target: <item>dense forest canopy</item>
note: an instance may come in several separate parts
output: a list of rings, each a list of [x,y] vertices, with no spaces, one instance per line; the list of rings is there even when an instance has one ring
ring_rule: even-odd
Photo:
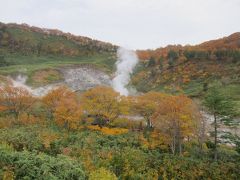
[[[206,134],[206,125],[197,105],[189,97],[182,95],[173,95],[156,92],[151,92],[137,96],[121,96],[108,87],[97,87],[80,94],[72,91],[66,87],[60,87],[53,90],[43,97],[34,97],[25,89],[17,87],[8,86],[0,88],[0,133],[1,143],[0,147],[1,164],[1,174],[3,178],[15,178],[19,179],[26,178],[40,179],[46,177],[65,179],[79,179],[103,177],[128,179],[156,179],[160,178],[191,179],[206,178],[211,177],[215,179],[223,178],[232,179],[238,179],[240,163],[239,138],[233,135],[225,139],[230,140],[231,146],[220,143],[220,136],[215,137],[216,141]],[[223,111],[227,103],[221,104],[221,96],[216,97],[216,90],[213,94],[206,96],[206,102],[211,111],[217,108],[216,114],[232,117],[236,113],[234,104],[229,104],[232,113]],[[139,113],[143,118],[139,120],[130,119]],[[218,132],[216,128],[214,134]]]

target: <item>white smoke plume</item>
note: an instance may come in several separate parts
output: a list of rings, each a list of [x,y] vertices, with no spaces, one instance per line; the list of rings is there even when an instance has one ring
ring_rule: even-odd
[[[128,50],[122,47],[118,49],[117,54],[118,59],[116,63],[117,70],[116,71],[115,77],[112,82],[114,90],[118,92],[122,95],[128,96],[129,95],[129,91],[126,86],[127,86],[130,80],[130,76],[133,72],[133,71],[139,60],[135,52],[131,50]]]
[[[27,80],[27,77],[23,75],[19,75],[15,78],[17,79],[14,79],[10,78],[12,82],[13,87],[20,87],[25,89],[29,91],[30,92],[32,92],[32,88],[28,86],[25,84]]]
[[[37,97],[46,95],[49,92],[53,89],[57,87],[56,85],[49,85],[41,87],[36,88],[34,89],[31,87],[26,85],[27,76],[22,75],[18,75],[16,79],[14,79],[10,78],[12,82],[13,87],[20,87],[25,89],[32,94],[32,95]]]

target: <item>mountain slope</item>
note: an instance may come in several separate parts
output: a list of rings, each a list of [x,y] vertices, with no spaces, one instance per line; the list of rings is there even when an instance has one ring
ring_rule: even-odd
[[[66,66],[76,64],[92,64],[108,71],[112,71],[116,60],[116,54],[117,46],[104,42],[81,36],[77,36],[57,30],[34,27],[24,24],[8,24],[0,23],[0,74],[5,75],[25,74],[30,77],[34,75],[36,71],[43,71],[55,69],[62,66]],[[60,79],[60,77],[56,77],[52,79]]]
[[[210,50],[217,49],[240,49],[240,32],[237,32],[231,35],[230,36],[215,40],[208,41],[203,43],[199,45],[197,45],[201,48],[203,48],[207,50],[212,49]]]
[[[0,45],[1,49],[9,52],[14,53],[18,52],[24,55],[35,54],[39,55],[46,54],[60,55],[69,56],[74,56],[87,55],[97,53],[107,53],[116,51],[116,46],[112,45],[112,44],[96,40],[91,39],[87,37],[80,36],[76,36],[72,34],[63,32],[59,30],[53,29],[49,29],[41,28],[30,26],[26,24],[6,24],[0,23]]]
[[[227,37],[221,39],[209,41],[195,46],[188,46],[174,45],[163,48],[159,48],[155,50],[141,50],[137,51],[141,61],[139,66],[132,78],[132,84],[137,87],[137,90],[145,92],[152,90],[174,93],[184,93],[192,97],[202,97],[209,88],[215,84],[221,84],[222,90],[225,94],[230,96],[240,103],[240,33],[235,33]]]

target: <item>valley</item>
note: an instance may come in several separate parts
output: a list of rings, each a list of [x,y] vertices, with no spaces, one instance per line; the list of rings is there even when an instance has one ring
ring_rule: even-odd
[[[26,24],[8,24],[0,23],[0,179],[61,179],[87,179],[94,180],[102,177],[110,180],[114,179],[210,179],[239,179],[240,157],[240,33],[235,33],[227,37],[202,43],[194,46],[171,45],[153,50],[128,50],[112,44],[81,36],[76,36],[70,33],[65,33],[59,30],[34,27]]]

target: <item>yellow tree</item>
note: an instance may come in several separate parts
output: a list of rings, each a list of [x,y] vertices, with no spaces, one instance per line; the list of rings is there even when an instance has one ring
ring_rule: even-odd
[[[104,168],[99,168],[101,169],[98,169],[94,171],[91,172],[89,178],[89,180],[116,180],[118,179],[114,173]]]
[[[118,118],[121,114],[127,111],[127,107],[122,99],[122,98],[119,93],[115,92],[112,88],[101,86],[90,89],[83,94],[81,99],[82,101],[84,110],[88,116],[93,117],[95,120],[95,124],[99,125],[101,127],[113,121]]]
[[[177,152],[181,153],[182,151],[182,141],[187,138],[194,136],[195,130],[198,124],[199,112],[198,114],[197,109],[195,105],[191,99],[185,96],[181,95],[179,96],[169,96],[163,99],[160,103],[157,110],[152,117],[152,121],[153,123],[154,129],[160,132],[165,138],[169,140],[169,144],[174,155]]]
[[[78,99],[77,94],[72,91],[66,87],[62,86],[49,92],[46,96],[44,96],[42,100],[44,103],[48,108],[51,114],[51,118],[55,118],[54,119],[58,126],[64,127],[68,129],[77,129],[78,126],[81,120],[81,117],[83,113],[82,108]]]
[[[43,103],[46,105],[51,114],[51,115],[53,119],[53,115],[56,109],[59,104],[59,103],[62,99],[73,98],[75,96],[74,92],[71,91],[71,90],[64,86],[62,86],[55,89],[54,89],[47,94],[47,95],[42,98]]]
[[[31,107],[36,100],[29,91],[23,88],[19,87],[7,86],[3,86],[5,87],[0,87],[0,111],[9,113],[14,115],[16,120],[20,119],[19,118],[20,113],[27,112]]]
[[[151,118],[153,114],[154,114],[158,107],[160,103],[167,95],[162,93],[156,92],[149,92],[147,93],[137,97],[133,98],[132,101],[135,111],[139,114],[144,117],[147,123],[147,127],[149,128],[153,127],[152,126]]]
[[[81,120],[81,117],[83,113],[82,108],[80,104],[77,100],[77,97],[72,96],[69,98],[63,98],[56,104],[56,108],[54,112],[54,118],[57,124],[58,125],[65,128],[70,129],[77,129],[79,124]]]

